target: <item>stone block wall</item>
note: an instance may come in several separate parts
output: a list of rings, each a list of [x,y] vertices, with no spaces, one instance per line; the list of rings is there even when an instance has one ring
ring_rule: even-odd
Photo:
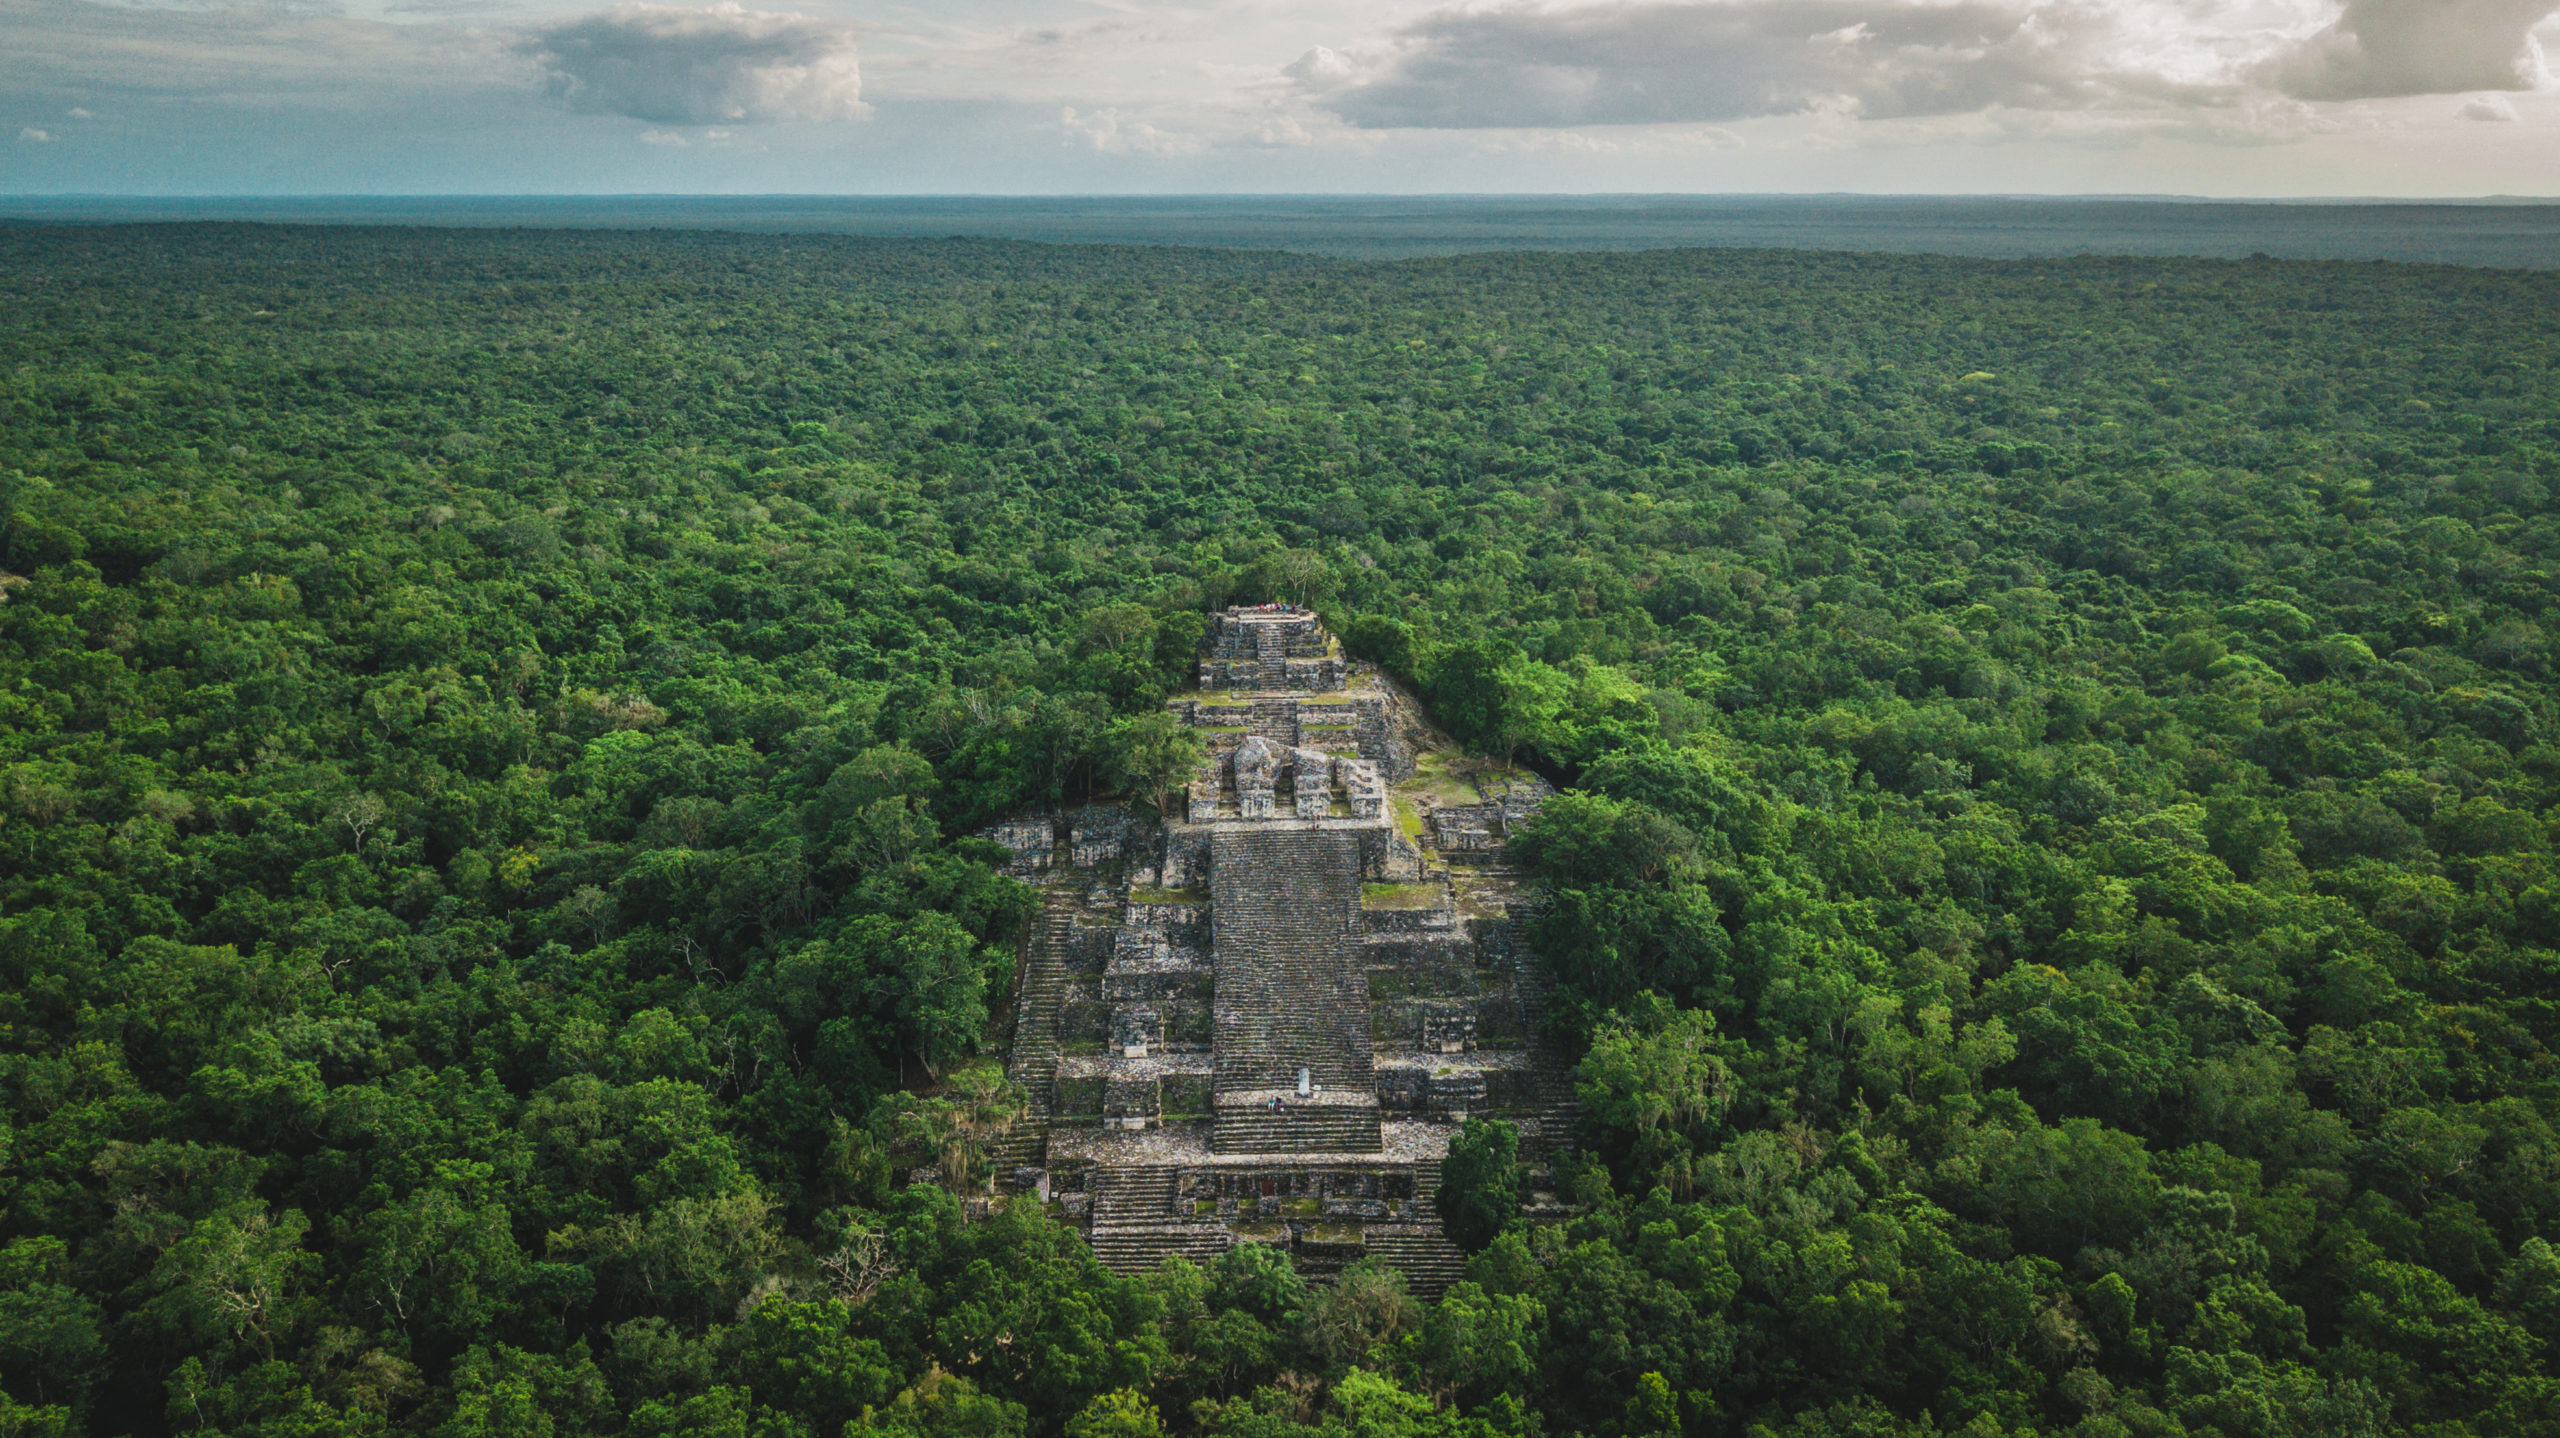
[[[1487,852],[1501,848],[1503,839],[1502,816],[1500,805],[1487,803],[1461,806],[1442,806],[1428,811],[1427,821],[1438,849],[1443,853]]]
[[[1063,959],[1068,972],[1076,974],[1098,974],[1108,966],[1116,950],[1117,932],[1113,927],[1075,923],[1065,935]]]
[[[1367,760],[1346,757],[1335,760],[1335,778],[1345,794],[1353,818],[1364,820],[1378,820],[1385,816],[1388,793],[1375,765]]]
[[[1071,859],[1077,867],[1091,867],[1116,861],[1122,858],[1131,839],[1135,822],[1125,808],[1117,805],[1090,805],[1074,811],[1070,817]]]
[[[1370,882],[1402,883],[1419,881],[1425,875],[1421,852],[1390,824],[1357,829],[1363,877]]]
[[[1471,1006],[1465,1009],[1447,1008],[1423,1008],[1418,1013],[1421,1041],[1424,1050],[1448,1054],[1462,1053],[1475,1048],[1477,1016]]]
[[[1153,1126],[1161,1115],[1161,1081],[1155,1078],[1127,1078],[1113,1077],[1103,1082],[1102,1117],[1106,1127],[1137,1129]]]
[[[1110,1035],[1113,1006],[1103,997],[1100,975],[1070,975],[1060,1001],[1056,1031],[1057,1042],[1070,1048],[1098,1046],[1107,1043]]]
[[[1147,1004],[1127,1004],[1114,1007],[1108,1046],[1123,1057],[1142,1058],[1163,1046],[1163,1018],[1160,1008]]]
[[[1171,889],[1201,888],[1207,884],[1212,831],[1202,828],[1183,827],[1167,833],[1159,879],[1162,886]]]
[[[1456,932],[1454,911],[1444,898],[1440,905],[1428,908],[1394,909],[1363,909],[1361,916],[1363,933],[1374,936],[1425,935],[1445,931]]]
[[[1046,872],[1054,862],[1057,838],[1054,824],[1044,816],[1009,819],[980,830],[976,836],[1001,844],[1011,851],[1012,859],[1006,866],[1006,873],[1025,878]]]

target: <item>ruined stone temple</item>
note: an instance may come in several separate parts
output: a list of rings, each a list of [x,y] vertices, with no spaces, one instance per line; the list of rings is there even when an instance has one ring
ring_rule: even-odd
[[[1371,1254],[1403,1268],[1417,1291],[1437,1294],[1460,1270],[1430,1202],[1451,1134],[1470,1113],[1514,1119],[1532,1156],[1561,1141],[1571,1106],[1566,1074],[1533,1046],[1541,982],[1514,936],[1514,880],[1502,858],[1502,841],[1548,791],[1537,779],[1437,751],[1410,703],[1342,651],[1309,611],[1276,607],[1225,610],[1197,667],[1198,688],[1168,706],[1207,738],[1207,755],[1168,822],[1139,821],[1118,805],[1016,821],[989,831],[1015,852],[1015,872],[1045,886],[1044,917],[1022,954],[1010,1075],[1030,1093],[1034,1116],[1002,1153],[1009,1177],[1084,1225],[1105,1263],[1135,1273],[1176,1252],[1202,1259],[1241,1241],[1284,1244],[1314,1277]]]

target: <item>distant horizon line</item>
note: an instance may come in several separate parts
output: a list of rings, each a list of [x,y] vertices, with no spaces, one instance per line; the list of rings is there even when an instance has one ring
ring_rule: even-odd
[[[669,191],[468,191],[138,192],[74,191],[0,193],[0,208],[29,204],[342,203],[647,201],[651,202],[796,201],[954,202],[959,201],[1291,201],[1535,201],[1790,200],[2091,202],[2287,206],[2318,205],[2410,205],[2451,207],[2560,205],[2560,195],[2413,196],[2409,195],[2219,196],[2177,192],[1752,190],[1698,191],[1205,191],[913,192],[759,191],[723,192]]]

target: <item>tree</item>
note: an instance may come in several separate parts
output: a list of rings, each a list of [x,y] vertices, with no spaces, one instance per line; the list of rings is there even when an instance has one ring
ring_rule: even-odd
[[[1202,734],[1171,713],[1154,711],[1115,721],[1108,745],[1116,783],[1144,800],[1160,817],[1172,816],[1171,793],[1186,784],[1206,751]]]
[[[1565,675],[1510,648],[1487,640],[1470,640],[1438,653],[1431,663],[1430,690],[1438,716],[1458,738],[1507,760],[1524,747],[1533,747],[1552,737],[1553,727],[1568,701],[1571,683]]]
[[[264,1201],[251,1199],[232,1204],[200,1221],[154,1263],[146,1283],[151,1296],[140,1311],[147,1321],[185,1349],[218,1351],[226,1340],[241,1342],[268,1360],[301,1322],[308,1302],[301,1290],[320,1260],[300,1245],[309,1223],[297,1210],[273,1217]]]
[[[1213,1301],[1217,1307],[1237,1309],[1273,1328],[1295,1328],[1308,1296],[1308,1287],[1283,1249],[1264,1243],[1240,1243],[1231,1247],[1210,1265]]]
[[[899,1380],[881,1343],[849,1333],[850,1308],[839,1302],[791,1302],[773,1298],[756,1307],[739,1334],[740,1364],[759,1398],[794,1415],[815,1433],[836,1433],[870,1407],[886,1401]]]
[[[980,953],[972,935],[948,914],[930,910],[903,921],[872,914],[854,920],[825,948],[805,950],[798,972],[840,994],[858,982],[868,988],[871,1000],[931,1072],[972,1052],[986,1033],[990,958]]]
[[[1389,673],[1408,678],[1413,675],[1417,641],[1412,627],[1403,620],[1380,614],[1360,614],[1343,625],[1340,637],[1346,651],[1354,657],[1374,662]]]
[[[1667,1179],[1677,1191],[1686,1192],[1692,1157],[1723,1116],[1736,1090],[1733,1072],[1716,1048],[1714,1016],[1703,1010],[1656,1011],[1639,1020],[1612,1015],[1593,1036],[1590,1049],[1575,1071],[1585,1124],[1643,1182]]]
[[[1535,1387],[1545,1315],[1543,1305],[1526,1294],[1490,1294],[1474,1282],[1454,1284],[1426,1314],[1420,1336],[1420,1362],[1442,1396],[1455,1398],[1468,1407],[1483,1405],[1503,1395],[1526,1393]]]
[[[1518,1214],[1521,1198],[1521,1173],[1518,1157],[1518,1129],[1506,1121],[1470,1116],[1451,1139],[1434,1201],[1444,1232],[1454,1244],[1469,1255],[1483,1250]]]
[[[1346,1268],[1332,1285],[1318,1292],[1305,1311],[1305,1333],[1310,1348],[1332,1364],[1363,1363],[1374,1349],[1390,1343],[1417,1325],[1421,1309],[1409,1295],[1403,1273],[1371,1259],[1363,1259]]]
[[[1066,1422],[1066,1438],[1152,1438],[1162,1432],[1162,1424],[1155,1407],[1137,1389],[1121,1388],[1099,1395]]]
[[[1005,1079],[1000,1067],[988,1062],[949,1074],[939,1093],[926,1098],[904,1093],[893,1095],[875,1113],[874,1121],[894,1146],[929,1157],[944,1184],[956,1192],[986,1180],[985,1155],[990,1144],[1024,1114],[1028,1101],[1022,1090]]]
[[[357,1286],[395,1328],[433,1339],[449,1351],[467,1344],[513,1304],[517,1288],[531,1277],[530,1266],[511,1234],[506,1210],[491,1192],[494,1170],[489,1164],[452,1160],[439,1164],[434,1182],[365,1216],[362,1228],[369,1252],[357,1275]]]
[[[102,1376],[98,1363],[105,1354],[98,1304],[67,1283],[67,1245],[50,1235],[13,1240],[0,1255],[0,1378],[11,1393],[24,1395],[36,1405],[59,1404],[81,1405],[91,1385]]]

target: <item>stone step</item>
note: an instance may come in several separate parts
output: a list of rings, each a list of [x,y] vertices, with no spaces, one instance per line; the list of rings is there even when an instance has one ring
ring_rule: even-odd
[[[1534,1081],[1535,1104],[1528,1122],[1523,1125],[1524,1152],[1533,1158],[1548,1159],[1571,1153],[1575,1148],[1574,1134],[1580,1111],[1570,1067],[1554,1054],[1543,1051],[1537,1056]]]
[[[1222,1104],[1217,1113],[1210,1146],[1220,1154],[1288,1153],[1375,1153],[1383,1149],[1379,1111],[1374,1105],[1323,1105],[1274,1109]]]
[[[1415,1202],[1427,1212],[1441,1184],[1442,1161],[1435,1159],[1416,1160],[1414,1171]]]
[[[1166,1222],[1174,1218],[1178,1170],[1168,1165],[1127,1164],[1095,1169],[1087,1180],[1093,1203],[1093,1222],[1098,1226],[1120,1226]]]
[[[1045,1162],[1058,1050],[1056,1026],[1067,977],[1066,962],[1075,929],[1074,912],[1079,902],[1071,884],[1053,883],[1044,894],[1042,912],[1019,952],[1013,1043],[1007,1066],[1007,1078],[1025,1091],[1028,1101],[1026,1116],[989,1146],[989,1157],[999,1171]]]
[[[1382,1259],[1405,1276],[1409,1290],[1423,1299],[1437,1299],[1451,1285],[1464,1277],[1465,1256],[1432,1225],[1369,1225],[1363,1235],[1369,1255]]]
[[[1087,1237],[1099,1260],[1111,1271],[1129,1277],[1153,1271],[1168,1256],[1179,1255],[1204,1264],[1234,1245],[1236,1237],[1222,1226],[1191,1224],[1124,1225],[1105,1227],[1098,1222]]]
[[[1329,1092],[1369,1092],[1375,1082],[1368,1028],[1367,982],[1358,936],[1359,858],[1356,835],[1327,832],[1222,832],[1215,837],[1211,863],[1215,1081],[1219,1093],[1294,1088],[1300,1069]]]

